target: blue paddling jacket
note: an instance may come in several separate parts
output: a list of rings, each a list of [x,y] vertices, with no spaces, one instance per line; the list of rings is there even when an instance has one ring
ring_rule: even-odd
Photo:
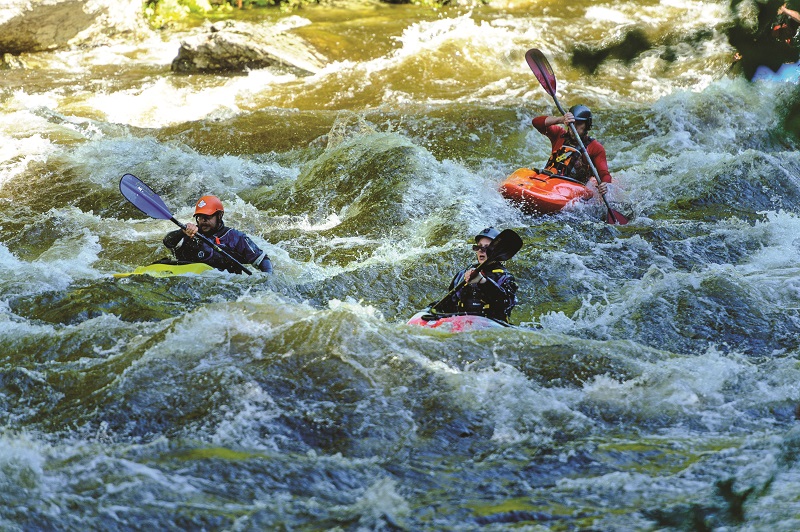
[[[514,278],[502,264],[494,263],[480,272],[486,279],[486,283],[467,285],[458,290],[449,298],[436,308],[441,312],[460,312],[481,315],[507,322],[513,308],[517,304],[516,293],[518,288]],[[471,268],[478,268],[478,263],[459,271],[450,283],[449,290],[451,291],[458,286],[463,285],[466,271]]]
[[[217,269],[227,271],[231,273],[243,273],[242,269],[203,240],[196,238],[189,239],[180,229],[169,233],[164,237],[163,242],[166,247],[171,250],[178,261],[205,263]],[[266,253],[259,249],[247,235],[235,229],[222,225],[210,238],[215,244],[235,258],[244,265],[251,264],[264,272],[272,273],[272,264]]]

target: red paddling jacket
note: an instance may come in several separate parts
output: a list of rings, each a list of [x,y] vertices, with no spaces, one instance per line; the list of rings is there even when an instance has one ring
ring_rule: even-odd
[[[563,175],[579,181],[586,184],[593,175],[590,167],[584,160],[582,155],[567,131],[559,125],[545,126],[546,116],[539,116],[532,120],[533,126],[541,133],[550,139],[552,147],[551,155],[546,165],[545,169],[557,175]],[[601,143],[595,139],[589,137],[585,147],[597,171],[601,181],[609,183],[613,180],[609,172],[605,149]]]

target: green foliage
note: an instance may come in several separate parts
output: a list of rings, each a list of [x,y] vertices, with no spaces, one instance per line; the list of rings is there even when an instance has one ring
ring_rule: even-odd
[[[145,0],[145,14],[152,27],[162,27],[169,24],[184,22],[192,16],[204,16],[212,12],[217,13],[224,12],[232,13],[237,8],[262,8],[280,6],[281,11],[292,11],[305,5],[318,2],[318,0],[240,0],[192,0]]]
[[[304,5],[319,3],[319,0],[242,0],[242,7],[252,6],[255,7],[261,7],[280,6],[282,11],[291,11],[300,8]]]
[[[481,5],[485,5],[490,3],[490,0],[383,0],[392,3],[411,3],[418,6],[437,8],[435,7],[450,6],[456,6],[477,7]]]
[[[204,14],[213,9],[208,0],[150,0],[145,7],[145,14],[153,27],[162,27],[168,24],[182,21],[189,17],[190,14]]]

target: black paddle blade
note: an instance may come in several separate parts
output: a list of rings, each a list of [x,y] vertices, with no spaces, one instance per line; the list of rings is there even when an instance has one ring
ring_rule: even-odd
[[[487,264],[491,262],[500,262],[508,260],[516,254],[521,248],[523,244],[521,237],[517,233],[510,229],[505,229],[493,240],[487,249],[487,260],[484,262]]]
[[[138,178],[129,173],[122,176],[119,185],[120,191],[125,198],[136,207],[145,214],[153,218],[169,220],[172,219],[172,215],[166,205],[160,197]]]
[[[525,55],[526,61],[540,83],[549,95],[555,96],[556,92],[556,79],[552,69],[548,61],[541,51],[535,48],[527,50]]]

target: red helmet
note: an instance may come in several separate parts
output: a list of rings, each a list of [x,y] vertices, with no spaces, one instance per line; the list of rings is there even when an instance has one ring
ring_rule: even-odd
[[[224,208],[222,202],[215,196],[208,195],[202,197],[196,202],[195,215],[200,214],[207,215],[209,216],[214,214],[219,211],[224,212]]]

